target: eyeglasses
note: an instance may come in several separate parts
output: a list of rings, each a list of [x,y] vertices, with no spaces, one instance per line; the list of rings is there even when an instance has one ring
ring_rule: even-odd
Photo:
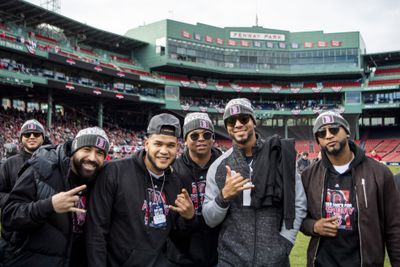
[[[23,133],[22,136],[26,138],[30,138],[32,134],[35,138],[41,137],[39,136],[43,135],[41,133],[31,132],[26,132],[28,133]]]
[[[237,116],[233,116],[229,117],[226,121],[226,124],[230,126],[234,126],[235,125],[237,120],[239,120],[240,123],[244,125],[248,123],[250,120],[250,115],[239,115]]]
[[[316,135],[317,138],[325,138],[328,130],[332,135],[336,135],[339,131],[341,126],[339,125],[331,125],[330,127],[326,128],[322,128],[317,131],[315,135]]]
[[[202,133],[203,134],[197,133],[196,132],[189,135],[189,136],[192,141],[197,141],[200,137],[201,134],[205,140],[210,140],[213,136],[214,135],[210,132],[206,132]]]

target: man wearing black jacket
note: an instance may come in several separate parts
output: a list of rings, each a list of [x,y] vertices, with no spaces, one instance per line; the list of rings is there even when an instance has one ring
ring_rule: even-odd
[[[176,266],[167,259],[167,251],[172,245],[169,241],[169,236],[172,230],[182,229],[186,226],[191,226],[195,221],[193,205],[187,192],[171,167],[176,157],[178,149],[178,138],[181,132],[179,120],[170,114],[163,113],[155,116],[150,120],[147,130],[148,135],[145,144],[145,149],[137,152],[132,157],[114,161],[107,163],[99,175],[93,193],[94,198],[90,199],[88,207],[88,220],[86,238],[89,266],[97,267],[106,266]]]
[[[302,224],[301,231],[305,234],[311,236],[307,252],[307,266],[311,267],[372,266],[383,266],[386,249],[392,266],[400,266],[400,218],[397,213],[400,209],[400,197],[395,185],[391,171],[383,164],[365,155],[365,151],[350,140],[350,126],[347,120],[338,113],[331,111],[326,111],[316,118],[313,130],[315,138],[321,149],[321,159],[302,172],[302,179],[308,201],[307,215]]]
[[[96,177],[99,170],[102,166],[109,147],[109,139],[103,130],[97,127],[83,129],[79,132],[72,142],[55,146],[42,146],[22,168],[21,173],[4,206],[2,217],[2,225],[6,230],[15,232],[10,241],[14,249],[7,252],[2,262],[4,266],[86,266],[86,257],[83,232],[86,219],[85,213],[86,201],[88,190]]]
[[[172,238],[179,251],[171,251],[170,256],[173,260],[181,266],[216,266],[218,259],[217,251],[219,227],[211,228],[206,225],[202,216],[202,208],[204,197],[207,171],[210,166],[221,154],[219,150],[213,147],[214,139],[214,128],[212,122],[206,113],[188,113],[185,118],[183,128],[183,134],[186,146],[184,152],[176,161],[173,166],[180,179],[184,184],[186,189],[189,193],[194,206],[199,228],[187,235],[178,234]]]
[[[21,150],[18,154],[11,156],[4,161],[0,168],[0,209],[2,210],[8,196],[15,184],[18,177],[18,172],[26,161],[30,159],[32,155],[38,148],[44,144],[45,136],[45,130],[42,124],[34,119],[32,119],[25,122],[22,126],[19,133],[19,140],[22,146]],[[12,232],[5,231],[4,227],[1,228],[0,253],[0,261],[1,263],[1,255],[13,248],[9,241],[11,240]],[[16,144],[8,144],[9,146],[13,145],[15,150],[17,150]]]
[[[22,147],[20,153],[9,158],[2,165],[0,171],[0,208],[2,209],[9,193],[10,193],[18,177],[18,173],[22,166],[27,160],[31,158],[32,154],[43,144],[45,135],[45,130],[42,124],[36,120],[32,119],[25,122],[20,129],[19,136]],[[3,238],[5,237],[3,232]]]

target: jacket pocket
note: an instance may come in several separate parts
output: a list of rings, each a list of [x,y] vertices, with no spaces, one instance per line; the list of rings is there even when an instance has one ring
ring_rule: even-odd
[[[281,235],[279,234],[281,241],[280,240],[283,251],[285,251],[287,256],[288,255],[289,255],[293,247],[294,246],[292,242],[291,242]]]

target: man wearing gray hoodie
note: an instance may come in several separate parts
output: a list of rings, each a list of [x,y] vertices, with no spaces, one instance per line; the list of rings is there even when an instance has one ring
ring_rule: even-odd
[[[296,155],[293,140],[285,140],[275,135],[263,140],[255,133],[256,121],[254,111],[249,100],[242,98],[231,100],[226,106],[223,117],[226,128],[233,142],[233,147],[216,160],[210,167],[207,176],[205,199],[203,206],[203,216],[207,224],[211,227],[221,226],[218,247],[218,266],[289,266],[289,255],[302,221],[306,214],[306,199],[300,177],[295,173]]]

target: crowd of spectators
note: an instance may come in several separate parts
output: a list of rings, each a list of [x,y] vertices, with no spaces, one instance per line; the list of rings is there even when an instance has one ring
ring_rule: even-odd
[[[181,102],[180,102],[182,106],[192,107],[203,107],[220,109],[224,109],[227,101],[222,99],[209,99],[201,98],[185,97],[181,97]]]
[[[143,148],[145,135],[145,130],[137,131],[130,129],[125,129],[111,123],[107,124],[103,128],[106,132],[110,140],[110,154],[111,158],[121,158],[126,157]],[[6,109],[0,107],[0,138],[0,147],[3,148],[4,144],[9,143],[20,145],[19,134],[20,127],[25,121],[34,118],[46,126],[46,113],[38,111],[26,112],[10,108]],[[79,116],[64,116],[58,113],[54,113],[53,115],[51,128],[46,127],[46,135],[52,144],[61,144],[73,139],[79,130],[97,125],[87,117]],[[223,150],[227,149],[223,143],[216,142],[215,146]],[[183,151],[184,143],[181,139],[180,143],[179,156]],[[0,149],[0,159],[4,157],[4,149]]]
[[[5,143],[12,143],[20,145],[19,134],[20,128],[24,121],[34,118],[41,122],[44,125],[46,125],[46,114],[38,111],[26,112],[15,109],[3,109],[1,106],[0,111],[0,133],[0,144],[2,148]],[[106,126],[104,129],[110,139],[111,147],[111,155],[116,149],[117,153],[117,157],[122,157],[130,154],[143,147],[144,131],[136,131],[120,128],[116,126]],[[87,118],[82,119],[76,118],[67,118],[61,114],[55,113],[53,116],[53,122],[51,128],[46,127],[46,135],[53,144],[60,144],[72,139],[76,135],[78,131],[84,128],[94,126]],[[3,157],[3,149],[1,149],[1,157]]]
[[[329,103],[321,103],[321,101],[315,100],[290,100],[286,101],[284,100],[280,101],[262,100],[251,100],[253,107],[257,110],[278,110],[282,111],[299,110],[324,110],[339,109],[341,105],[339,101],[332,101]],[[190,107],[203,107],[219,109],[224,108],[227,102],[227,99],[209,99],[203,98],[181,97],[181,106],[189,108]]]
[[[125,93],[139,94],[141,95],[148,96],[159,97],[163,96],[163,91],[152,88],[146,88],[138,87],[128,83],[99,81],[84,77],[73,75],[67,75],[64,73],[47,69],[30,63],[17,62],[16,60],[8,58],[0,58],[0,69],[4,69],[10,71],[18,72],[30,75],[38,76],[43,78],[50,79],[86,86]]]

